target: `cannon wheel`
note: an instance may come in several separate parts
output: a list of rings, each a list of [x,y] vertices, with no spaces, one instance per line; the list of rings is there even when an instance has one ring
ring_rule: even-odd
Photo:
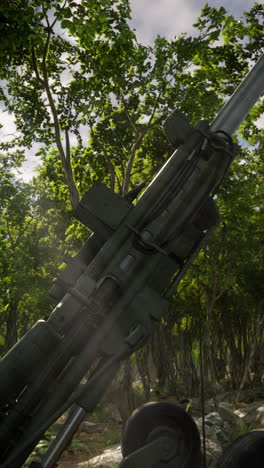
[[[244,434],[231,443],[227,448],[216,464],[216,468],[263,468],[264,464],[264,430],[256,430]]]
[[[186,459],[185,468],[191,468],[195,467],[199,468],[201,461],[201,456],[200,437],[199,432],[195,423],[191,416],[185,411],[172,402],[152,402],[144,405],[134,411],[127,421],[124,429],[121,446],[123,458],[127,456],[145,445],[153,439],[152,434],[159,434],[158,427],[168,428],[171,434],[175,430],[175,440],[178,441],[179,433],[179,428],[182,432],[184,448],[184,455],[186,452]],[[173,468],[178,466],[172,461],[168,466]]]

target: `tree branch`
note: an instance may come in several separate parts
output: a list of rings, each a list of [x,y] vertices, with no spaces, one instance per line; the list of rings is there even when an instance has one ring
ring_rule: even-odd
[[[58,149],[61,161],[63,166],[65,178],[69,191],[70,200],[73,208],[75,208],[79,201],[79,194],[74,181],[71,163],[70,158],[70,151],[69,136],[65,130],[66,146],[66,155],[61,142],[61,133],[58,115],[54,100],[50,88],[47,67],[46,63],[48,54],[50,40],[51,30],[48,30],[47,38],[44,49],[43,60],[42,58],[43,81],[44,86],[47,96],[52,115],[55,132],[55,139],[56,145]],[[47,18],[47,24],[49,24]]]
[[[127,116],[129,122],[131,126],[135,132],[136,134],[138,131],[137,127],[128,110],[126,102],[123,95],[121,93],[121,100],[124,106],[125,112]]]
[[[166,87],[165,85],[160,91],[160,92],[157,97],[150,117],[149,122],[148,122],[146,131],[148,131],[148,130],[152,124],[152,121],[156,112],[159,101],[160,98],[163,92],[165,91]],[[157,122],[158,121],[155,121],[155,125]],[[161,117],[160,119],[157,120],[161,120]]]
[[[10,231],[10,227],[9,224],[8,219],[6,219],[6,223],[7,231],[10,241],[13,252],[14,252],[15,248],[15,242],[12,236]]]
[[[35,50],[34,46],[32,46],[32,59],[33,67],[37,80],[40,82],[43,87],[44,85],[44,80],[40,77],[39,72],[37,66],[37,61],[36,57]]]
[[[92,125],[90,125],[90,128],[91,134],[94,139],[98,144],[101,150],[102,151],[109,169],[110,177],[110,187],[113,192],[115,190],[116,174],[114,166],[105,148],[99,139],[95,134],[93,130]]]
[[[68,129],[65,129],[65,133],[66,147],[66,160],[69,165],[70,162],[70,144],[69,133]]]
[[[128,192],[131,173],[136,154],[137,151],[145,135],[147,130],[145,132],[145,130],[142,132],[137,132],[136,140],[134,141],[128,161],[125,172],[124,180],[122,190],[122,195],[124,196]]]
[[[43,5],[42,4],[42,9],[44,16],[45,17],[48,29],[49,30],[51,31],[56,23],[57,22],[57,18],[55,18],[51,25],[50,25],[47,13],[47,10],[45,10]],[[64,5],[63,3],[62,9],[64,8],[66,4],[66,0],[65,0]]]
[[[126,167],[123,185],[122,192],[123,196],[128,192],[132,169],[136,154],[137,151],[145,136],[150,128],[152,124],[153,119],[155,115],[160,98],[166,87],[163,87],[160,91],[156,99],[151,115],[147,124],[144,129],[140,131],[136,126],[133,121],[128,111],[127,110],[127,114],[128,118],[136,133],[136,138],[131,150],[130,156]],[[125,106],[126,106],[125,101],[123,101]]]

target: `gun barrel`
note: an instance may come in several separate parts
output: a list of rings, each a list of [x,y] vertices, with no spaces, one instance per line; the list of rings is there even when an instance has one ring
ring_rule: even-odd
[[[235,91],[229,100],[224,106],[213,122],[210,129],[214,131],[218,130],[222,130],[232,135],[245,118],[251,109],[264,92],[264,53],[249,72],[245,78]]]

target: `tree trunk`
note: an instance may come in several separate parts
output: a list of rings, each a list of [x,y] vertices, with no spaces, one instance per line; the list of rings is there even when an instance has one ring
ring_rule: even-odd
[[[16,304],[12,304],[9,309],[6,324],[5,346],[6,351],[7,351],[15,345],[18,339],[17,326],[17,306]]]
[[[132,384],[133,383],[132,368],[130,358],[123,363],[120,370],[120,374],[119,387],[117,391],[118,395],[118,399],[117,404],[123,423],[125,422],[136,407],[136,404],[134,392]]]
[[[164,346],[164,342],[162,334],[162,330],[161,327],[156,328],[152,336],[151,345],[151,351],[153,363],[155,367],[157,378],[157,385],[159,389],[164,389],[166,382],[166,368],[165,364],[166,356],[166,352]]]
[[[256,352],[257,346],[259,342],[259,339],[261,335],[263,330],[264,320],[264,314],[261,318],[260,316],[259,319],[256,325],[256,332],[253,343],[251,345],[251,349],[248,357],[245,363],[244,371],[237,394],[235,399],[235,403],[237,403],[239,399],[240,394],[246,383],[249,376],[250,370],[253,363],[254,356]]]
[[[151,381],[149,369],[149,350],[150,352],[149,344],[147,344],[141,349],[137,351],[136,356],[136,361],[137,367],[142,383],[144,391],[145,401],[148,401],[150,396],[150,389]]]

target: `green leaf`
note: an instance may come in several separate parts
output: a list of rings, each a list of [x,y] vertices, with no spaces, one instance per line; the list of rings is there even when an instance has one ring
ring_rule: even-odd
[[[71,29],[71,28],[73,25],[72,21],[65,19],[64,18],[61,22],[61,27],[64,29]]]

